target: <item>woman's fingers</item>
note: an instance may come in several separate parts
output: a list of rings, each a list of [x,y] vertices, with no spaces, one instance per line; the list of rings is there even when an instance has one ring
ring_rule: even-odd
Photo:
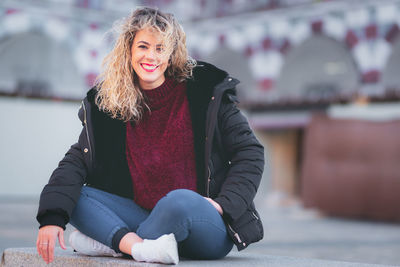
[[[59,238],[59,240],[60,244],[63,249],[66,249],[64,241],[63,233],[63,229],[61,227],[52,225],[48,225],[41,228],[40,228],[36,244],[39,255],[41,256],[46,263],[51,263],[54,259],[54,250],[57,237]]]
[[[65,250],[66,248],[64,240],[64,232],[62,228],[58,233],[59,242],[61,247],[61,248]]]
[[[47,254],[48,256],[47,249],[48,243],[47,239],[40,230],[38,236],[36,243],[37,250],[39,255],[43,258],[43,260],[47,261]]]
[[[212,199],[211,198],[203,197],[213,205],[220,215],[224,214],[223,213],[222,207],[216,202]]]
[[[50,263],[48,261],[48,243],[42,241],[39,245],[40,251],[41,251],[40,253],[43,259],[46,263]]]
[[[47,248],[48,256],[48,263],[52,262],[54,258],[54,254],[55,240],[50,240]]]

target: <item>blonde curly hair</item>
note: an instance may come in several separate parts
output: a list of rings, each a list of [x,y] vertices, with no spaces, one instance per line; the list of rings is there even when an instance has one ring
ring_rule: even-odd
[[[129,17],[124,19],[115,27],[120,33],[112,50],[104,59],[102,65],[102,70],[96,80],[96,87],[98,91],[95,101],[96,105],[102,110],[106,112],[113,118],[122,120],[126,122],[131,120],[136,122],[140,120],[146,107],[145,100],[138,85],[138,79],[131,63],[131,47],[136,34],[139,30],[149,29],[160,34],[163,41],[163,55],[169,57],[169,63],[164,75],[174,79],[180,83],[192,76],[192,71],[196,64],[195,60],[188,56],[186,45],[186,36],[181,25],[177,21],[173,15],[168,13],[164,13],[152,8],[144,7],[134,10]]]

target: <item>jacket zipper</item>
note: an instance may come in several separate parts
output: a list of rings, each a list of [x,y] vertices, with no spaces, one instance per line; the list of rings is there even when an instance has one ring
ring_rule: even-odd
[[[82,106],[84,110],[84,121],[85,127],[87,138],[89,148],[90,158],[92,161],[92,153],[90,140],[89,135],[87,121],[87,117],[86,108],[83,100],[82,102]]]
[[[236,238],[239,243],[243,243],[242,242],[238,233],[234,231],[230,225],[231,224],[227,224],[229,229],[234,233],[234,237]]]
[[[259,217],[254,213],[256,212],[252,212],[252,214],[258,221],[259,219]]]
[[[209,191],[210,187],[211,173],[209,165],[208,167],[208,171],[207,186],[207,190],[206,190],[207,192],[206,193],[208,198],[210,196]]]
[[[206,187],[206,192],[208,198],[209,196],[209,191],[211,176],[210,178],[211,173],[209,165],[207,163],[208,171],[208,175]],[[236,85],[237,83],[233,85],[228,85],[232,80],[232,78],[228,77],[228,82],[224,82],[226,83],[225,87],[226,86],[220,94],[223,95],[226,90]],[[210,114],[207,114],[206,123],[206,125],[208,125],[210,124]],[[205,150],[207,154],[207,146],[210,146],[210,150],[211,148],[211,139],[210,142],[210,143],[205,142],[207,143]],[[206,127],[206,134],[208,134],[208,131],[207,126]],[[212,100],[216,99],[215,95],[213,95],[213,99]],[[208,110],[210,110],[210,106],[209,105]],[[204,162],[208,162],[208,158],[207,160]],[[206,139],[207,141],[207,136]],[[217,110],[216,112],[218,112]],[[214,103],[215,105],[215,102]],[[211,154],[211,151],[210,152]]]

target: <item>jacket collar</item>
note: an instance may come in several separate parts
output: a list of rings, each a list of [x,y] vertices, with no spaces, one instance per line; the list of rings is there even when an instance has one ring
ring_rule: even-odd
[[[193,77],[187,81],[189,84],[192,83],[196,85],[196,87],[201,88],[201,90],[205,90],[210,91],[215,94],[219,93],[223,93],[227,90],[231,90],[231,94],[235,94],[236,96],[236,91],[235,87],[239,82],[237,79],[230,77],[226,71],[222,70],[211,64],[202,61],[198,61],[196,66],[193,71]]]

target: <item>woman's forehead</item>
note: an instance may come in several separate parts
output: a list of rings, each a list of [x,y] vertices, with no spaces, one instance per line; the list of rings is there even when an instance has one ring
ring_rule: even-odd
[[[140,30],[136,33],[135,38],[135,42],[140,42],[140,41],[149,43],[153,43],[162,44],[164,41],[163,35],[160,32],[153,28],[147,28]]]

